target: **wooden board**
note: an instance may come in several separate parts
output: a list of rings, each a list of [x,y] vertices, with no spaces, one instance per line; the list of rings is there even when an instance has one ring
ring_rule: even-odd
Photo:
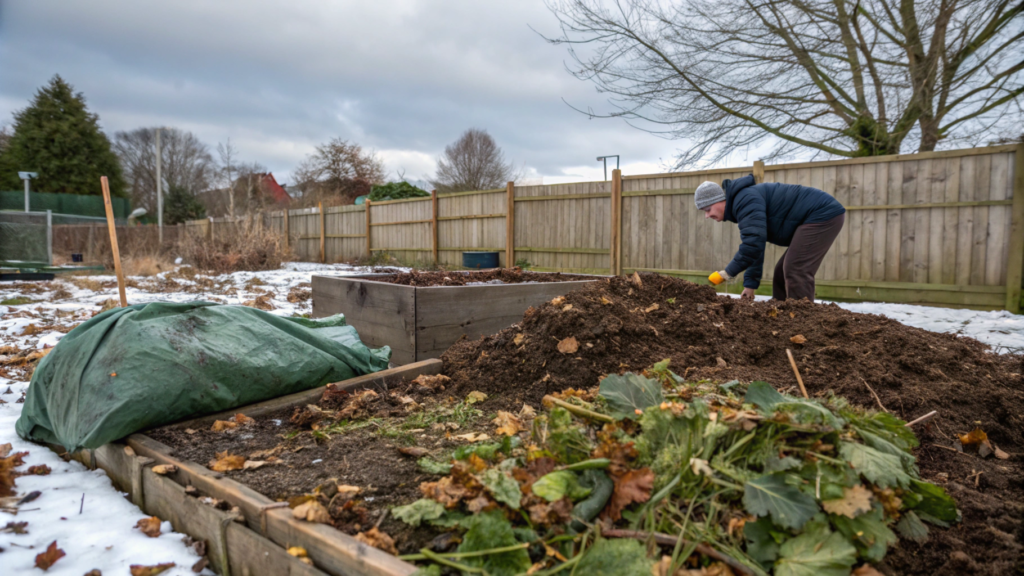
[[[556,297],[581,288],[592,281],[571,281],[528,284],[444,287],[424,287],[416,289],[416,359],[421,360],[438,357],[457,341],[464,337],[472,340],[484,335],[491,335],[520,321],[528,307],[537,306]]]
[[[415,303],[416,291],[415,287],[385,283],[354,277],[334,277],[312,276],[312,317],[320,318],[343,313],[347,322],[357,330],[362,341],[370,347],[390,346],[392,350],[392,363],[396,365],[407,364],[415,361]]]

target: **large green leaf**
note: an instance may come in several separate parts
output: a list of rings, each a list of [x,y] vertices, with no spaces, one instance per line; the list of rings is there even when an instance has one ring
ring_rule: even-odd
[[[744,535],[747,541],[747,552],[750,557],[766,566],[770,566],[778,557],[779,545],[776,537],[777,533],[774,529],[772,522],[768,517],[761,517],[755,522],[745,522],[744,527]]]
[[[452,466],[451,464],[436,461],[427,456],[423,456],[416,462],[422,470],[428,473],[438,475],[446,475],[450,473]]]
[[[923,543],[927,541],[929,536],[929,529],[921,520],[914,511],[911,510],[902,512],[901,518],[896,527],[897,530],[902,537],[919,543]]]
[[[580,485],[577,475],[570,471],[563,470],[549,473],[537,480],[532,486],[533,493],[551,502],[555,501],[567,496],[574,501],[585,497],[590,494],[591,490]]]
[[[907,487],[912,478],[905,472],[900,458],[891,454],[887,454],[865,445],[851,442],[844,442],[840,444],[839,453],[842,458],[851,464],[854,470],[876,485],[883,487]]]
[[[855,563],[857,551],[841,534],[831,532],[828,527],[816,521],[812,523],[813,528],[783,544],[778,552],[780,557],[775,564],[774,576],[849,576],[851,567]]]
[[[510,524],[498,510],[472,515],[462,521],[461,525],[468,529],[458,549],[460,553],[489,550],[502,547],[515,546],[517,540]],[[492,576],[514,576],[527,571],[531,565],[529,554],[524,548],[508,552],[465,558],[460,562],[473,567],[482,568]]]
[[[769,414],[774,412],[776,405],[786,401],[786,397],[777,391],[776,389],[766,382],[760,381],[755,381],[750,384],[744,398],[744,402],[753,404],[759,407],[764,412]]]
[[[803,493],[798,489],[785,483],[785,475],[779,473],[763,476],[745,483],[743,501],[748,512],[758,516],[770,515],[774,523],[782,527],[799,529],[820,510],[814,498]]]
[[[648,558],[645,548],[640,542],[630,539],[600,539],[588,550],[575,568],[573,573],[588,576],[613,576],[636,575],[645,576],[651,574],[654,561]]]
[[[836,527],[845,537],[853,542],[863,558],[869,562],[876,563],[882,560],[889,546],[895,544],[898,540],[895,533],[886,526],[881,506],[876,505],[872,511],[860,515],[853,519],[843,516],[831,516],[833,522]]]
[[[894,443],[890,440],[900,440],[890,435],[888,439],[883,436],[860,427],[855,426],[853,427],[865,444],[881,452],[899,457],[905,471],[915,477],[918,473],[913,454]]]
[[[490,468],[478,477],[481,483],[492,494],[496,501],[503,503],[515,510],[519,509],[522,495],[518,482],[507,474],[496,468]]]
[[[627,373],[623,375],[610,375],[600,381],[599,395],[607,402],[613,417],[620,419],[637,419],[642,411],[651,406],[658,405],[664,401],[661,384],[656,380],[632,373]]]
[[[394,507],[391,511],[392,515],[406,523],[412,526],[418,526],[424,521],[436,520],[442,517],[445,512],[445,507],[441,504],[431,499],[424,498],[407,505]]]
[[[803,420],[820,421],[834,428],[840,428],[842,423],[830,410],[813,400],[790,397],[780,393],[769,384],[761,381],[751,382],[743,402],[754,404],[760,408],[762,412],[769,416],[777,410],[781,410],[797,412],[806,416]]]
[[[418,568],[415,572],[409,576],[442,576],[441,567],[435,564],[430,565]]]
[[[956,507],[955,501],[939,486],[915,479],[911,481],[911,491],[920,497],[920,502],[910,506],[924,518],[931,517],[943,523],[959,522],[960,514]]]

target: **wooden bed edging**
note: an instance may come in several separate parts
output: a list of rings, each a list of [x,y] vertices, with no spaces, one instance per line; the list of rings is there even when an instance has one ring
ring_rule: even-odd
[[[126,438],[127,446],[119,442],[76,453],[72,456],[89,467],[104,469],[118,488],[129,493],[133,502],[147,513],[172,522],[175,530],[206,541],[210,567],[224,576],[268,574],[310,576],[409,576],[417,567],[387,553],[368,546],[328,525],[295,520],[289,508],[271,507],[279,503],[234,480],[194,462],[178,460],[172,448],[139,432]],[[240,412],[252,417],[317,401],[326,387],[315,389],[175,424],[175,427],[204,426],[219,418],[225,418]],[[383,383],[383,379],[392,376],[411,378],[420,374],[440,374],[442,362],[434,359],[347,380],[339,384],[343,390],[363,389]],[[192,485],[205,495],[224,501],[239,509],[240,519],[202,503],[185,493],[185,486]],[[304,547],[317,568],[305,565],[285,551],[292,546]],[[155,474],[150,467],[159,464],[175,465],[178,471],[163,476]]]

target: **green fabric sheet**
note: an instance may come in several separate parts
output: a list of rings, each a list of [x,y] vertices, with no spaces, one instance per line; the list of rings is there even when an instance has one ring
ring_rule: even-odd
[[[140,430],[230,409],[386,369],[391,355],[390,347],[372,349],[363,344],[354,328],[346,324],[343,315],[318,320],[280,317],[253,308],[192,302],[142,304],[105,311],[69,332],[39,364],[34,373],[16,429],[23,439],[60,444],[70,451],[95,448]]]

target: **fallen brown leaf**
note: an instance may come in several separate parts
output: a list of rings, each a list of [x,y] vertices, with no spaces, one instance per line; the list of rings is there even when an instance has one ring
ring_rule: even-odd
[[[561,353],[566,354],[572,354],[577,352],[579,348],[579,344],[575,337],[571,336],[560,341],[557,346],[557,350]]]
[[[316,500],[310,500],[296,507],[292,510],[293,516],[298,519],[305,520],[309,522],[325,523],[329,523],[331,519],[329,514],[326,508]]]
[[[27,474],[32,475],[48,475],[52,472],[48,465],[44,464],[30,466],[27,470]]]
[[[159,475],[164,475],[174,473],[177,471],[177,467],[174,465],[168,465],[157,465],[152,467],[153,472]]]
[[[463,440],[469,442],[479,442],[484,441],[490,439],[490,435],[483,433],[470,432],[470,433],[463,434],[454,436],[455,439]]]
[[[851,576],[884,576],[883,574],[869,564],[865,564],[852,571]]]
[[[258,469],[268,464],[268,461],[256,460],[246,460],[243,465],[243,470],[253,470]]]
[[[563,312],[565,312],[569,311],[573,309],[573,305],[571,304],[566,304],[562,309]]]
[[[863,513],[870,511],[872,495],[871,491],[866,488],[859,484],[852,487],[847,487],[843,489],[843,497],[838,499],[826,500],[821,503],[824,510],[832,514],[845,516],[852,519]]]
[[[160,536],[161,532],[161,520],[155,516],[144,518],[138,521],[135,527],[140,529],[147,537],[154,538]]]
[[[223,472],[242,469],[246,460],[244,456],[236,455],[229,455],[227,451],[215,453],[216,460],[210,461],[208,467],[212,470],[218,472]]]
[[[168,570],[175,567],[175,563],[172,562],[168,563],[163,563],[155,565],[130,565],[130,572],[131,576],[155,576]]]
[[[398,451],[402,454],[416,458],[420,458],[429,454],[429,451],[423,448],[419,447],[399,447]]]
[[[600,299],[601,303],[604,305],[609,305],[613,303],[612,301],[607,298],[602,296]]]
[[[522,344],[522,343],[525,339],[525,335],[521,333],[519,333],[514,337],[513,341],[514,345],[518,346]]]
[[[223,432],[223,431],[236,428],[239,425],[235,422],[229,421],[216,420],[212,426],[210,431],[219,432]]]
[[[558,296],[551,300],[550,303],[555,306],[560,306],[565,302],[565,298],[562,296]]]
[[[655,303],[650,306],[644,309],[644,312],[647,313],[658,310],[660,307],[658,303]]]
[[[248,417],[241,413],[237,413],[232,419],[237,425],[250,425],[255,423],[255,419]]]
[[[643,284],[640,277],[638,272],[634,272],[634,273],[631,278],[632,281],[634,285],[638,288],[642,288]]]
[[[790,341],[795,344],[802,344],[806,343],[807,339],[803,335],[799,334],[790,338]]]
[[[355,539],[365,544],[384,551],[394,555],[399,555],[393,539],[386,533],[378,530],[378,528],[374,527],[369,530],[356,534]]]
[[[46,550],[35,557],[35,567],[42,569],[43,571],[47,571],[53,564],[66,555],[64,551],[58,548],[56,540],[54,540],[47,548]]]
[[[514,436],[523,430],[522,422],[516,416],[509,412],[505,411],[498,411],[497,416],[491,422],[497,426],[496,433],[507,436]]]
[[[651,494],[654,484],[654,473],[648,467],[636,470],[630,470],[614,479],[615,481],[613,494],[605,509],[607,516],[614,521],[621,519],[621,512],[628,506],[634,503],[643,503],[650,499]]]
[[[8,522],[4,527],[0,528],[0,533],[11,533],[20,535],[29,533],[26,529],[28,522]]]
[[[487,394],[479,391],[471,391],[466,398],[466,403],[473,404],[482,402],[487,399]]]
[[[0,458],[6,458],[10,454],[13,449],[11,443],[6,443],[4,444],[0,444]]]

